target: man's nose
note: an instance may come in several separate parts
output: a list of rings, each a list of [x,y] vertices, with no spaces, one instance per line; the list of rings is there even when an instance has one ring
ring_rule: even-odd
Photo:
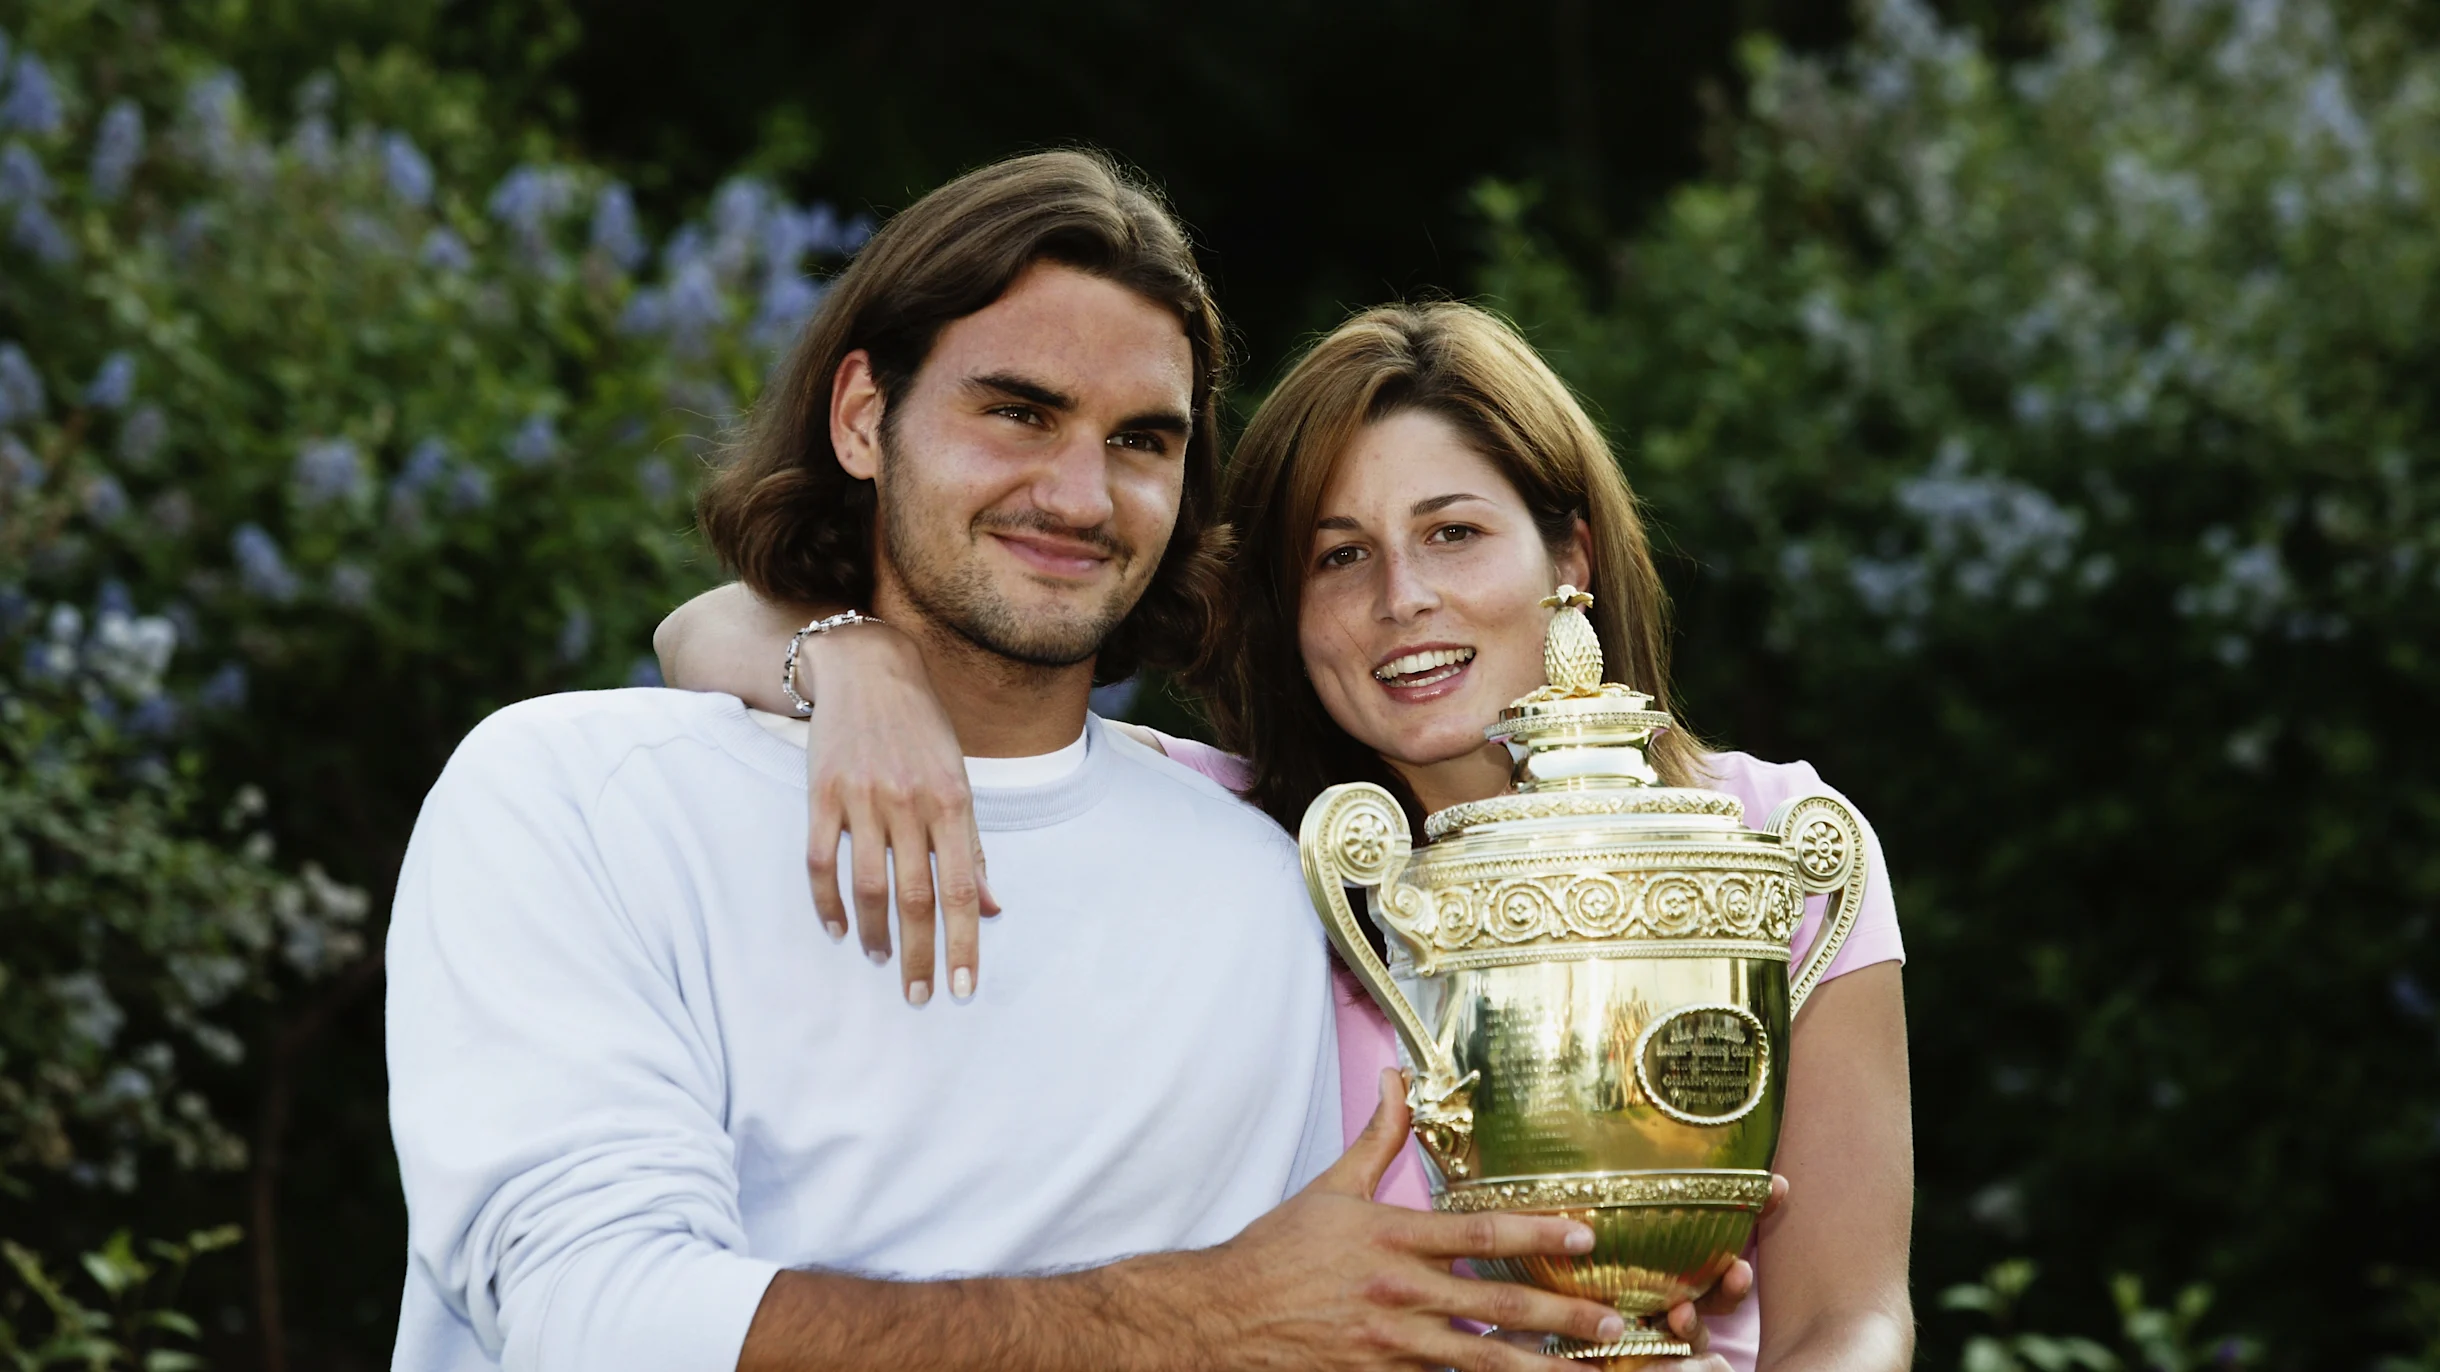
[[[1038,508],[1072,529],[1097,529],[1109,522],[1114,512],[1106,447],[1100,441],[1080,436],[1048,453],[1032,485],[1032,498]]]

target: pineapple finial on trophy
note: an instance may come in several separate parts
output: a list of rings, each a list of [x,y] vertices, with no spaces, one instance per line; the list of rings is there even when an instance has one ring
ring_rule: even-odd
[[[1593,603],[1593,595],[1563,582],[1552,596],[1540,600],[1542,606],[1556,610],[1547,630],[1543,656],[1548,690],[1559,696],[1578,697],[1600,694],[1605,662],[1599,639],[1583,611]]]

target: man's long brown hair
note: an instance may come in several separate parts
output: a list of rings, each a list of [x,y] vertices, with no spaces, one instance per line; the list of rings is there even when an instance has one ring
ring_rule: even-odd
[[[1097,152],[1065,150],[1012,158],[968,173],[928,194],[884,224],[835,282],[697,501],[700,526],[722,563],[764,600],[868,608],[874,586],[874,482],[850,477],[837,460],[829,430],[834,377],[849,352],[866,350],[887,414],[906,394],[945,326],[994,304],[1031,265],[1050,261],[1109,280],[1177,313],[1193,351],[1192,430],[1185,444],[1183,494],[1175,528],[1146,592],[1098,653],[1095,675],[1113,681],[1143,666],[1183,669],[1205,652],[1217,606],[1227,532],[1217,521],[1218,398],[1227,364],[1223,326],[1183,230],[1155,193]]]
[[[1523,498],[1553,553],[1567,547],[1579,517],[1591,531],[1591,620],[1602,644],[1609,678],[1654,695],[1657,708],[1669,708],[1667,601],[1635,499],[1605,439],[1561,380],[1513,328],[1487,311],[1457,302],[1368,309],[1333,331],[1295,364],[1252,417],[1226,474],[1222,504],[1240,539],[1228,598],[1235,619],[1223,647],[1201,676],[1224,745],[1247,756],[1254,776],[1250,798],[1293,834],[1312,800],[1330,784],[1371,780],[1400,798],[1417,833],[1423,817],[1410,789],[1376,753],[1347,734],[1324,709],[1302,664],[1298,621],[1324,489],[1360,429],[1398,414],[1417,411],[1442,418],[1497,467]],[[1688,785],[1699,769],[1700,745],[1682,728],[1663,735],[1653,748],[1654,765],[1668,784]]]

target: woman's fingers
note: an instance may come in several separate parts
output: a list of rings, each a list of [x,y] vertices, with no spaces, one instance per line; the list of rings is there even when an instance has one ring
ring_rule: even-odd
[[[1679,1310],[1686,1310],[1690,1322],[1696,1313],[1709,1316],[1724,1316],[1733,1312],[1752,1291],[1754,1275],[1752,1266],[1740,1257],[1733,1262],[1717,1283],[1689,1307],[1684,1305],[1672,1308],[1671,1315],[1673,1323]]]
[[[960,1002],[972,997],[979,982],[979,931],[982,891],[978,869],[980,848],[973,830],[970,811],[959,809],[939,817],[930,828],[944,955],[944,972],[948,992]]]
[[[890,912],[890,857],[887,825],[866,801],[851,798],[846,807],[851,895],[860,943],[868,958],[878,966],[887,964],[891,953]]]
[[[901,811],[887,821],[894,873],[900,964],[904,995],[910,1005],[922,1006],[931,998],[935,984],[935,892],[929,827]]]
[[[849,928],[845,904],[840,894],[838,867],[843,821],[838,809],[817,799],[811,811],[806,858],[809,881],[818,918],[834,942],[844,940]]]

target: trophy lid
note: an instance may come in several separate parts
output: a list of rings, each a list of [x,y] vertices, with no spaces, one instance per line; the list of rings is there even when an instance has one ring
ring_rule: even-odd
[[[1432,840],[1490,823],[1564,816],[1657,815],[1742,818],[1742,804],[1722,792],[1666,786],[1649,760],[1649,745],[1673,724],[1669,714],[1651,708],[1653,698],[1624,684],[1604,681],[1604,657],[1598,635],[1583,612],[1594,597],[1564,583],[1540,604],[1554,610],[1543,645],[1546,685],[1511,703],[1485,731],[1487,739],[1507,744],[1514,760],[1513,793],[1449,807],[1428,817],[1425,831]]]

